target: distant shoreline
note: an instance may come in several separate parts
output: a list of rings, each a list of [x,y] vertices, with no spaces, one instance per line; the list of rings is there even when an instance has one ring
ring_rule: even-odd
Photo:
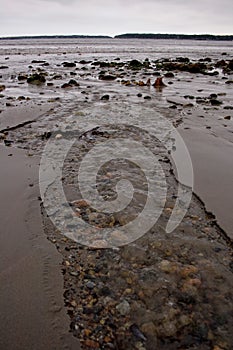
[[[233,41],[233,35],[221,35],[201,34],[159,34],[161,33],[155,34],[140,34],[136,33],[134,34],[130,33],[128,34],[123,34],[115,36],[115,38],[126,39],[166,39],[187,40],[204,40],[229,41]]]
[[[105,35],[46,35],[24,36],[18,36],[0,37],[0,40],[13,40],[36,39],[164,39],[187,40],[199,40],[203,41],[207,40],[214,41],[233,41],[233,35],[223,35],[201,34],[162,34],[158,33],[158,34],[147,33],[143,34],[135,33],[128,33],[126,34],[117,35],[113,37]]]

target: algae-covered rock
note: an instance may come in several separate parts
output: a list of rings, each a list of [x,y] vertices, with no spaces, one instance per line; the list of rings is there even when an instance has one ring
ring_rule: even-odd
[[[46,80],[43,74],[36,74],[38,73],[34,74],[29,77],[28,78],[27,80],[28,84],[32,84],[37,85],[43,84],[47,81]]]

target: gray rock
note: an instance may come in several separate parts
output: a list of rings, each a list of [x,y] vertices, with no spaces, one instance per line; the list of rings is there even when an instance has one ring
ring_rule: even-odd
[[[95,286],[96,286],[94,282],[90,281],[89,280],[86,284],[86,287],[91,290],[95,288]]]
[[[128,314],[130,311],[130,306],[127,300],[123,300],[121,303],[116,306],[117,311],[122,315],[123,315],[123,316]]]

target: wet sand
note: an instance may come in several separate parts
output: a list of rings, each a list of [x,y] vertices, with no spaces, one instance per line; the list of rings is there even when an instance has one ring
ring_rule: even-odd
[[[0,236],[0,343],[0,349],[18,350],[27,349],[79,349],[78,341],[69,333],[69,320],[63,307],[63,280],[60,268],[61,259],[55,248],[45,237],[41,221],[38,183],[38,167],[39,159],[35,157],[30,157],[22,150],[0,146],[0,190],[1,198],[0,215],[1,219]]]
[[[194,191],[201,199],[205,204],[207,211],[214,213],[219,224],[231,239],[233,239],[233,215],[229,215],[232,209],[233,203],[232,189],[233,183],[233,143],[213,135],[212,134],[197,127],[193,127],[189,130],[184,130],[184,127],[190,126],[190,122],[186,122],[179,130],[189,150],[193,164],[194,174]]]
[[[0,117],[0,130],[5,130],[15,128],[20,125],[28,123],[28,124],[36,120],[39,116],[48,111],[51,107],[52,106],[44,105],[38,105],[34,103],[36,102],[30,102],[30,101],[21,106],[20,104],[19,106],[9,107],[1,112]]]

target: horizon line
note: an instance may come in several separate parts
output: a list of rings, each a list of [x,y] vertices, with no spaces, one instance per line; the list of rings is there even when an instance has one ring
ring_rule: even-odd
[[[112,39],[116,38],[120,36],[131,35],[162,35],[187,36],[202,36],[223,37],[232,37],[233,35],[233,34],[216,34],[204,33],[198,34],[194,33],[190,34],[184,33],[163,33],[135,32],[131,32],[129,33],[125,33],[112,35],[106,34],[32,34],[10,35],[6,35],[0,36],[0,39],[10,39],[14,38],[18,39],[23,38],[54,38],[59,37],[57,38],[66,37],[87,37],[112,38]]]

